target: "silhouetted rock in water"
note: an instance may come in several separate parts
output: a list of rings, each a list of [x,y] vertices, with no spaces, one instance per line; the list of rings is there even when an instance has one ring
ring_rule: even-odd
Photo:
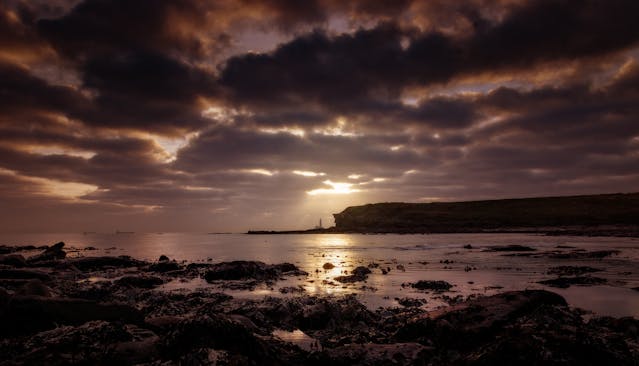
[[[0,323],[5,325],[0,332],[7,334],[28,334],[34,332],[53,328],[58,325],[78,325],[93,320],[122,321],[137,323],[142,322],[143,316],[139,311],[127,305],[119,304],[102,304],[87,300],[64,298],[48,298],[37,296],[27,296],[13,295],[2,310],[0,317]]]
[[[170,261],[166,260],[151,264],[148,268],[149,271],[155,272],[164,273],[172,271],[176,271],[181,269],[180,265],[178,263],[174,261]]]
[[[43,246],[26,245],[18,246],[14,246],[0,245],[0,254],[8,254],[16,252],[24,251],[37,250],[35,249],[45,250],[49,247],[45,245]]]
[[[3,254],[5,255],[0,255],[0,264],[19,268],[27,266],[27,263],[25,259],[22,255],[18,254]]]
[[[466,249],[473,249],[473,246],[470,244],[466,244],[468,245],[464,245],[463,248]]]
[[[569,252],[552,252],[547,255],[549,258],[560,259],[575,259],[598,258],[603,258],[621,253],[619,250],[604,250],[587,252],[582,250],[576,250]]]
[[[406,297],[402,298],[396,298],[395,300],[401,305],[405,307],[419,307],[426,303],[426,300],[417,298],[411,298]]]
[[[552,274],[560,276],[576,276],[588,273],[603,271],[599,269],[587,266],[555,266],[557,267],[552,267],[548,270],[547,274]]]
[[[277,280],[281,274],[300,275],[306,275],[307,273],[299,270],[295,265],[289,263],[285,263],[274,265],[268,265],[262,262],[256,261],[233,261],[231,262],[224,262],[210,265],[209,270],[205,273],[204,277],[207,282],[222,280],[245,280],[270,281]]]
[[[45,249],[43,252],[28,259],[28,263],[34,263],[46,261],[59,260],[66,258],[66,253],[63,249],[65,242],[59,242]]]
[[[87,257],[70,259],[67,262],[82,271],[90,271],[101,270],[107,268],[118,268],[139,267],[148,263],[133,259],[128,256],[119,256],[117,257],[103,256],[101,257]]]
[[[445,281],[437,280],[439,281],[425,280],[421,280],[411,284],[411,287],[421,290],[445,291],[448,291],[452,286],[451,284]]]
[[[159,262],[168,261],[169,261],[169,258],[165,255],[161,255],[158,260]]]
[[[418,343],[405,343],[383,344],[367,343],[365,344],[350,344],[326,350],[322,355],[324,363],[330,365],[399,365],[425,365],[428,358],[432,350]]]
[[[356,282],[363,281],[367,280],[368,276],[371,272],[369,268],[362,266],[358,266],[353,270],[351,275],[341,276],[335,277],[334,279],[339,282],[344,283],[351,283]]]
[[[536,249],[531,247],[519,245],[508,245],[504,246],[492,246],[485,249],[482,251],[491,252],[529,252],[536,251]]]
[[[283,294],[296,293],[303,293],[307,291],[301,286],[296,287],[292,286],[287,286],[289,287],[281,287],[279,290],[279,292]]]
[[[577,285],[588,286],[604,284],[608,281],[603,278],[588,276],[578,276],[576,277],[561,277],[553,279],[538,281],[538,283],[552,287],[563,288],[567,288],[573,285]]]
[[[632,290],[639,291],[639,287],[633,287]]]
[[[332,263],[328,262],[323,264],[323,269],[328,270],[333,269],[334,267],[334,265]]]
[[[128,275],[122,277],[115,281],[116,284],[120,286],[136,288],[143,288],[148,289],[156,287],[164,283],[163,279],[159,277],[154,276],[132,275]]]
[[[308,275],[308,273],[299,269],[298,267],[291,263],[285,263],[287,262],[283,263],[272,265],[272,266],[282,274],[285,275],[299,276],[303,276]]]
[[[38,270],[24,269],[0,269],[0,279],[17,279],[21,280],[38,279],[42,281],[50,281],[51,277],[46,273]]]

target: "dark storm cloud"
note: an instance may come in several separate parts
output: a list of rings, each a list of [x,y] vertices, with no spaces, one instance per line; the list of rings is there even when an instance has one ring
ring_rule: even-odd
[[[85,97],[72,88],[64,86],[54,86],[50,85],[45,81],[30,74],[26,68],[0,60],[0,78],[2,82],[0,89],[0,110],[6,116],[40,111],[61,112],[67,113],[71,115],[77,114],[90,103]]]
[[[79,182],[93,185],[103,188],[109,188],[119,184],[130,185],[154,183],[165,180],[177,179],[179,174],[169,171],[158,157],[159,153],[157,146],[151,141],[131,138],[115,139],[108,139],[88,136],[76,137],[42,133],[30,138],[27,134],[17,131],[1,130],[3,137],[0,141],[0,167],[31,177],[43,177],[58,180],[64,182]],[[91,157],[83,157],[63,152],[31,153],[28,149],[39,146],[46,147],[53,146],[94,153]],[[12,145],[12,136],[17,141],[19,148]],[[36,138],[38,144],[33,143]]]
[[[195,29],[206,26],[206,15],[212,6],[194,1],[120,1],[88,0],[80,3],[67,14],[59,18],[37,20],[37,29],[40,37],[48,41],[57,51],[60,57],[68,59],[75,64],[81,80],[81,88],[90,91],[92,98],[81,113],[72,115],[89,125],[117,128],[143,129],[165,134],[174,134],[202,127],[205,123],[201,116],[200,98],[212,97],[215,93],[215,82],[213,73],[188,61],[203,56],[209,49],[202,43]]]
[[[106,56],[118,51],[138,50],[160,50],[164,52],[178,51],[187,55],[200,55],[205,51],[199,39],[188,33],[184,34],[180,32],[182,22],[188,22],[194,27],[205,25],[205,17],[210,8],[203,2],[185,0],[171,1],[143,0],[137,1],[115,0],[87,0],[78,4],[67,14],[60,18],[38,20],[37,28],[40,34],[49,41],[63,54],[75,58],[93,57],[97,55]]]
[[[7,7],[4,3],[0,3],[0,50],[8,50],[10,49],[14,52],[29,52],[34,47],[33,42],[37,42],[38,40],[37,36],[29,23],[29,19],[24,19],[26,16],[21,16],[20,12],[13,11]]]
[[[95,110],[83,119],[87,122],[110,127],[131,127],[149,130],[159,129],[161,133],[172,128],[189,130],[204,126],[206,122],[201,115],[202,106],[198,102],[198,98],[213,95],[215,88],[215,82],[209,73],[201,69],[191,66],[162,54],[142,52],[122,53],[113,57],[104,59],[100,58],[90,59],[84,66],[83,72],[84,86],[98,93],[94,100]]]
[[[634,45],[639,41],[639,23],[635,22],[639,10],[639,3],[632,1],[618,1],[602,2],[594,1],[532,1],[518,7],[501,22],[478,27],[472,35],[459,39],[435,31],[422,34],[413,30],[386,23],[369,30],[361,30],[353,34],[330,36],[319,30],[281,46],[271,54],[253,54],[235,57],[228,60],[220,80],[233,94],[238,103],[293,103],[303,100],[307,103],[323,103],[335,108],[348,108],[349,104],[364,98],[393,98],[406,86],[439,83],[474,72],[496,73],[501,71],[518,70],[534,67],[539,63],[602,55]]]
[[[11,114],[13,118],[47,112],[55,113],[81,121],[90,126],[115,127],[153,131],[172,134],[176,131],[192,130],[206,124],[198,104],[199,95],[210,95],[214,88],[211,76],[205,72],[160,55],[150,54],[133,54],[102,60],[93,60],[86,65],[85,78],[85,87],[95,91],[97,96],[89,97],[74,87],[50,84],[46,81],[30,73],[28,69],[0,60],[0,76],[3,80],[3,86],[0,90],[0,109],[5,113],[5,117]]]

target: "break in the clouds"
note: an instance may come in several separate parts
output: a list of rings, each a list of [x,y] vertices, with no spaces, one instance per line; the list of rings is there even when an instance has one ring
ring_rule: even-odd
[[[433,201],[636,191],[639,186],[639,3],[633,0],[445,1],[383,1],[177,0],[167,1],[82,0],[35,1],[10,0],[0,3],[0,231],[233,231],[250,229],[309,227],[350,205],[382,201]]]

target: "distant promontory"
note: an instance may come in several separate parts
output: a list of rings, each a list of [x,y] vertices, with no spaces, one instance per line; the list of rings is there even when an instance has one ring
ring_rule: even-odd
[[[349,207],[339,213],[334,214],[335,226],[327,229],[318,229],[280,232],[272,231],[251,231],[254,234],[303,233],[458,233],[485,232],[537,232],[549,234],[606,235],[639,236],[639,193],[611,194],[529,198],[455,202],[409,203],[394,202],[369,204]]]
[[[635,228],[639,226],[639,192],[628,194],[615,194],[491,200],[480,201],[417,203],[380,203],[349,207],[340,213],[334,214],[336,229],[342,232],[393,233],[435,233],[501,231],[527,231],[582,230],[599,228],[600,230],[615,229],[622,227]]]

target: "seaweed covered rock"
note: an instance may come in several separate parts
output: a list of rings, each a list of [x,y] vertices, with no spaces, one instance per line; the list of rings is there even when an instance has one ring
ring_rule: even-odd
[[[225,356],[231,356],[230,358],[240,362],[239,364],[280,364],[285,355],[272,344],[257,336],[241,323],[226,315],[207,315],[196,317],[186,318],[177,323],[163,338],[159,348],[162,359],[181,360],[186,354],[199,349],[205,348],[224,351]]]
[[[211,265],[204,275],[205,280],[209,282],[220,280],[245,280],[270,281],[276,280],[283,274],[294,274],[292,275],[307,274],[301,271],[294,265],[289,263],[285,263],[273,265],[269,265],[258,261],[233,261],[231,262],[223,262]]]
[[[116,284],[121,286],[135,288],[140,288],[149,289],[163,284],[164,282],[162,278],[154,276],[134,275],[128,275],[122,277],[115,281]]]
[[[28,261],[30,263],[34,263],[47,261],[58,260],[64,259],[66,257],[66,253],[63,249],[65,242],[59,242],[47,248],[39,254],[29,258]]]
[[[22,255],[18,254],[0,254],[0,264],[3,265],[20,268],[18,267],[23,267],[27,266],[27,263],[25,259]]]
[[[567,288],[573,285],[589,286],[605,284],[607,280],[603,278],[591,276],[577,276],[573,277],[561,277],[539,281],[537,282],[547,286],[561,288]]]
[[[48,273],[39,270],[23,269],[0,269],[0,279],[20,280],[24,280],[37,279],[43,281],[49,281],[52,279]]]
[[[504,324],[518,317],[531,312],[542,306],[566,306],[566,302],[561,296],[551,292],[540,290],[527,290],[523,291],[507,292],[488,297],[484,297],[430,313],[412,320],[397,331],[396,338],[400,340],[420,340],[431,339],[436,342],[473,342],[475,336],[483,337],[496,331]]]
[[[411,283],[411,287],[420,290],[445,291],[449,291],[452,286],[451,284],[445,281],[439,280],[420,280],[415,283]]]
[[[146,264],[145,262],[134,259],[128,256],[118,256],[116,257],[106,256],[100,257],[91,257],[75,258],[68,261],[68,263],[74,266],[81,271],[89,271],[102,270],[108,268],[119,268],[138,267]]]
[[[151,264],[148,268],[149,271],[163,273],[180,270],[181,268],[179,264],[175,261],[171,261],[167,260],[163,260],[156,263]]]
[[[363,266],[359,266],[353,270],[351,275],[341,276],[335,277],[335,280],[342,283],[349,283],[363,281],[367,280],[368,276],[372,271],[368,268]]]
[[[362,366],[381,365],[400,365],[413,366],[426,365],[431,349],[420,344],[416,343],[403,343],[385,344],[367,343],[365,344],[349,344],[324,351],[321,357],[322,361],[331,365],[358,365]]]
[[[142,321],[143,317],[141,313],[133,307],[122,304],[100,303],[88,300],[65,298],[50,298],[38,296],[28,296],[14,295],[7,302],[0,313],[0,323],[4,325],[0,329],[0,333],[7,334],[27,334],[37,331],[51,329],[59,325],[78,325],[92,320],[121,321],[132,323],[138,323]]]
[[[595,322],[585,323],[578,312],[570,310],[562,297],[551,292],[539,290],[509,292],[468,301],[447,309],[414,318],[398,330],[393,339],[399,341],[415,341],[433,348],[430,364],[437,365],[487,365],[506,364],[529,365],[555,364],[578,365],[599,365],[603,364],[632,365],[639,361],[639,354],[631,331],[607,328]]]
[[[78,326],[61,326],[51,330],[41,332],[30,337],[24,342],[15,343],[3,349],[3,358],[12,360],[13,364],[56,365],[81,364],[85,365],[98,364],[133,364],[150,361],[157,357],[156,343],[158,338],[152,331],[121,323],[112,323],[104,321],[90,321]]]

